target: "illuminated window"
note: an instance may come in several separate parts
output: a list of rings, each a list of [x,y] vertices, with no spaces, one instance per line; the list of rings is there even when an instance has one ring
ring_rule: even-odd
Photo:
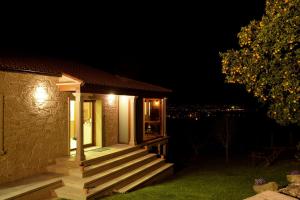
[[[147,98],[145,99],[144,100],[144,140],[146,140],[161,136],[162,130],[161,131],[162,124],[162,120],[161,115],[162,111],[161,104],[161,100],[159,99],[149,99]]]

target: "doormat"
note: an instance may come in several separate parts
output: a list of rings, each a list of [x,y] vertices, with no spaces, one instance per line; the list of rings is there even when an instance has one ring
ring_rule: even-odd
[[[110,150],[109,149],[108,147],[101,147],[103,148],[98,148],[89,150],[87,151],[101,152],[106,150]]]

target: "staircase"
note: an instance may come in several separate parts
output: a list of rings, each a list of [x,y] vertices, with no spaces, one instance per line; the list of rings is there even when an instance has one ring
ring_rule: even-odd
[[[55,190],[57,197],[61,198],[77,200],[88,200],[97,198],[114,193],[125,193],[169,176],[173,173],[173,164],[166,163],[164,159],[158,157],[157,154],[148,153],[147,149],[142,149],[138,147],[134,147],[93,159],[83,161],[83,167],[75,166],[66,160],[67,161],[60,160],[60,164],[54,166],[50,166],[48,170],[64,174],[68,173],[68,175],[63,177],[64,186]],[[66,166],[65,168],[61,166]]]

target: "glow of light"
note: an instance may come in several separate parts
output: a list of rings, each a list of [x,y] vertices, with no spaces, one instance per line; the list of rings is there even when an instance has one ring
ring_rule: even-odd
[[[115,101],[116,95],[112,94],[109,94],[107,98],[108,98],[108,103],[109,105],[113,105]]]
[[[157,99],[154,103],[155,106],[159,106],[160,104],[160,103]]]
[[[34,96],[37,102],[39,103],[43,103],[48,99],[48,95],[47,90],[45,86],[40,86],[42,85],[36,87]]]
[[[123,95],[122,96],[118,96],[120,97],[120,101],[127,102],[128,102],[129,98],[129,96]]]
[[[76,101],[72,100],[70,102],[70,121],[75,121],[75,102]]]

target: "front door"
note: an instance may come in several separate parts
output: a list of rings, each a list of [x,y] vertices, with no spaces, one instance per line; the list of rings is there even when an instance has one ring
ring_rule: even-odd
[[[92,101],[85,101],[83,104],[83,143],[85,147],[94,145],[94,111],[94,102]]]
[[[93,101],[84,101],[83,106],[83,141],[84,147],[92,146],[95,145],[95,122],[94,124],[95,118],[95,110],[94,105],[95,107],[95,102]],[[75,108],[75,102],[74,100],[70,100],[70,109],[69,107],[70,113],[69,117],[70,143],[70,148],[71,150],[76,149],[77,144],[76,140],[75,121],[76,112],[77,112]]]

